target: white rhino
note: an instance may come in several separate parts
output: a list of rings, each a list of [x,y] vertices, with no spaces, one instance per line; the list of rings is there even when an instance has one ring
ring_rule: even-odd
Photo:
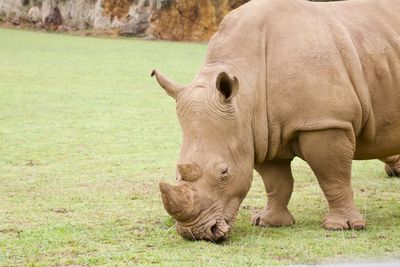
[[[295,222],[287,207],[293,188],[293,180],[290,166],[294,157],[300,157],[309,164],[316,176],[329,204],[329,210],[323,221],[325,229],[363,229],[366,223],[354,203],[351,185],[351,160],[381,159],[385,162],[388,174],[398,176],[400,172],[400,68],[400,0],[357,0],[323,3],[309,2],[305,0],[253,0],[230,13],[223,21],[218,31],[210,41],[206,61],[193,82],[187,85],[181,85],[164,76],[159,71],[152,71],[159,83],[177,102],[177,113],[183,133],[183,142],[177,168],[177,186],[171,186],[161,182],[160,187],[164,207],[176,220],[177,231],[184,237],[218,241],[226,238],[232,227],[240,205],[251,187],[253,168],[262,176],[269,200],[265,208],[253,217],[252,224],[262,226],[277,226],[290,225]]]

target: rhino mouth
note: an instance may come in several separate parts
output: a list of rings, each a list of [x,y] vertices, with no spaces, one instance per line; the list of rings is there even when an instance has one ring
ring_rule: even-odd
[[[231,231],[232,227],[232,221],[227,220],[225,219],[219,218],[217,219],[213,219],[207,223],[205,223],[199,226],[193,226],[191,227],[185,226],[177,222],[176,225],[178,232],[181,236],[189,240],[194,241],[202,240],[209,241],[217,243],[221,242],[227,239]]]
[[[209,236],[211,241],[219,242],[223,241],[227,239],[231,229],[231,227],[228,220],[223,219],[221,220],[216,220],[215,224],[212,226],[211,227],[209,232],[210,232]]]

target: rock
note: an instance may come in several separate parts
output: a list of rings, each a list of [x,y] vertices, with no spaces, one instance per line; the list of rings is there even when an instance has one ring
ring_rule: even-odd
[[[185,0],[175,0],[165,2],[156,19],[153,20],[152,24],[155,34],[162,39],[177,40],[190,40],[203,41],[208,40],[217,29],[224,16],[233,9],[249,1],[247,0],[222,0],[218,1],[208,0],[201,1]]]
[[[11,0],[1,0],[0,3],[0,15],[5,19],[3,20],[14,19],[18,19],[22,11],[21,11],[23,8],[21,1]]]
[[[130,2],[132,2],[133,1],[125,0],[117,0],[119,1],[113,0],[103,0],[102,2],[102,6],[104,11],[104,15],[110,17],[112,21],[115,18],[120,19],[124,17],[128,14],[130,6]]]
[[[111,28],[120,28],[124,26],[126,24],[125,20],[120,20],[120,19],[116,17],[112,20],[111,24]]]
[[[31,7],[28,12],[28,17],[30,22],[35,23],[39,22],[40,21],[42,16],[41,17],[41,12],[39,8],[40,7],[35,6],[33,7]]]
[[[65,25],[59,25],[57,29],[58,32],[67,32],[71,31],[71,28],[69,26]]]
[[[125,25],[121,27],[120,33],[121,35],[130,36],[143,36],[149,28],[150,24],[149,22],[150,14],[147,12],[143,10],[139,9]]]
[[[92,17],[93,23],[93,27],[96,29],[106,29],[110,27],[111,25],[111,18],[104,15],[104,11],[102,3],[102,0],[100,0],[95,4],[94,11]]]
[[[34,24],[34,28],[37,30],[42,30],[43,28],[43,24],[41,20],[39,21],[38,22]]]
[[[60,10],[58,6],[55,6],[47,17],[45,17],[45,25],[48,26],[57,26],[62,25],[63,21],[63,19]]]
[[[49,16],[51,12],[51,11],[55,6],[55,2],[54,4],[52,0],[44,0],[42,3],[41,8],[42,20],[43,24],[45,22],[45,18]]]
[[[15,26],[19,26],[21,24],[19,18],[16,16],[14,16],[10,18],[9,21],[11,24],[11,25]]]

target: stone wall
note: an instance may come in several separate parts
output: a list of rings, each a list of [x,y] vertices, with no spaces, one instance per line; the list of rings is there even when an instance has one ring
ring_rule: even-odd
[[[15,25],[24,25],[31,24],[38,28],[42,28],[50,30],[57,30],[68,31],[92,29],[103,30],[117,30],[118,32],[135,35],[146,35],[151,33],[146,33],[149,29],[150,14],[157,9],[157,5],[164,0],[62,0],[0,0],[0,19]],[[135,27],[131,26],[135,23]]]
[[[200,0],[184,0],[0,0],[0,20],[13,25],[33,26],[39,29],[59,31],[76,31],[90,29],[116,32],[121,35],[129,35],[150,38],[157,38],[173,40],[193,40],[200,41],[207,40],[216,30],[218,25],[224,16],[231,10],[249,0]]]
[[[121,35],[125,35],[173,40],[185,40],[206,41],[217,29],[220,22],[229,11],[249,1],[250,0],[0,0],[0,21],[16,26],[31,26],[41,29],[56,31],[80,31],[84,30],[111,31]]]
[[[177,0],[175,1],[170,1],[169,5],[164,6],[153,18],[153,23],[155,32],[160,39],[179,40],[208,40],[217,29],[224,16],[233,9],[238,7],[249,0],[221,0],[217,1],[213,0],[202,0],[200,5],[200,1],[186,0]]]

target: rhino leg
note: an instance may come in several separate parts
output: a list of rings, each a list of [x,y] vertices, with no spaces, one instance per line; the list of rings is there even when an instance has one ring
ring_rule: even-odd
[[[389,157],[381,160],[385,163],[385,170],[388,176],[393,177],[400,177],[400,155],[396,155],[396,156]]]
[[[261,165],[257,165],[255,168],[260,175],[261,175],[266,189],[268,200],[266,207],[252,217],[252,224],[260,226],[283,226],[295,224],[295,220],[287,208],[293,189],[293,179],[290,164],[291,160],[281,160],[279,161],[275,161],[267,162]]]
[[[310,132],[304,132],[299,134],[299,141],[302,157],[309,164],[317,178],[329,204],[329,211],[325,217],[323,223],[323,227],[330,230],[361,229],[365,229],[365,222],[362,216],[355,206],[351,184],[351,168],[354,151],[354,146],[347,136],[345,131],[336,129],[328,130]]]

